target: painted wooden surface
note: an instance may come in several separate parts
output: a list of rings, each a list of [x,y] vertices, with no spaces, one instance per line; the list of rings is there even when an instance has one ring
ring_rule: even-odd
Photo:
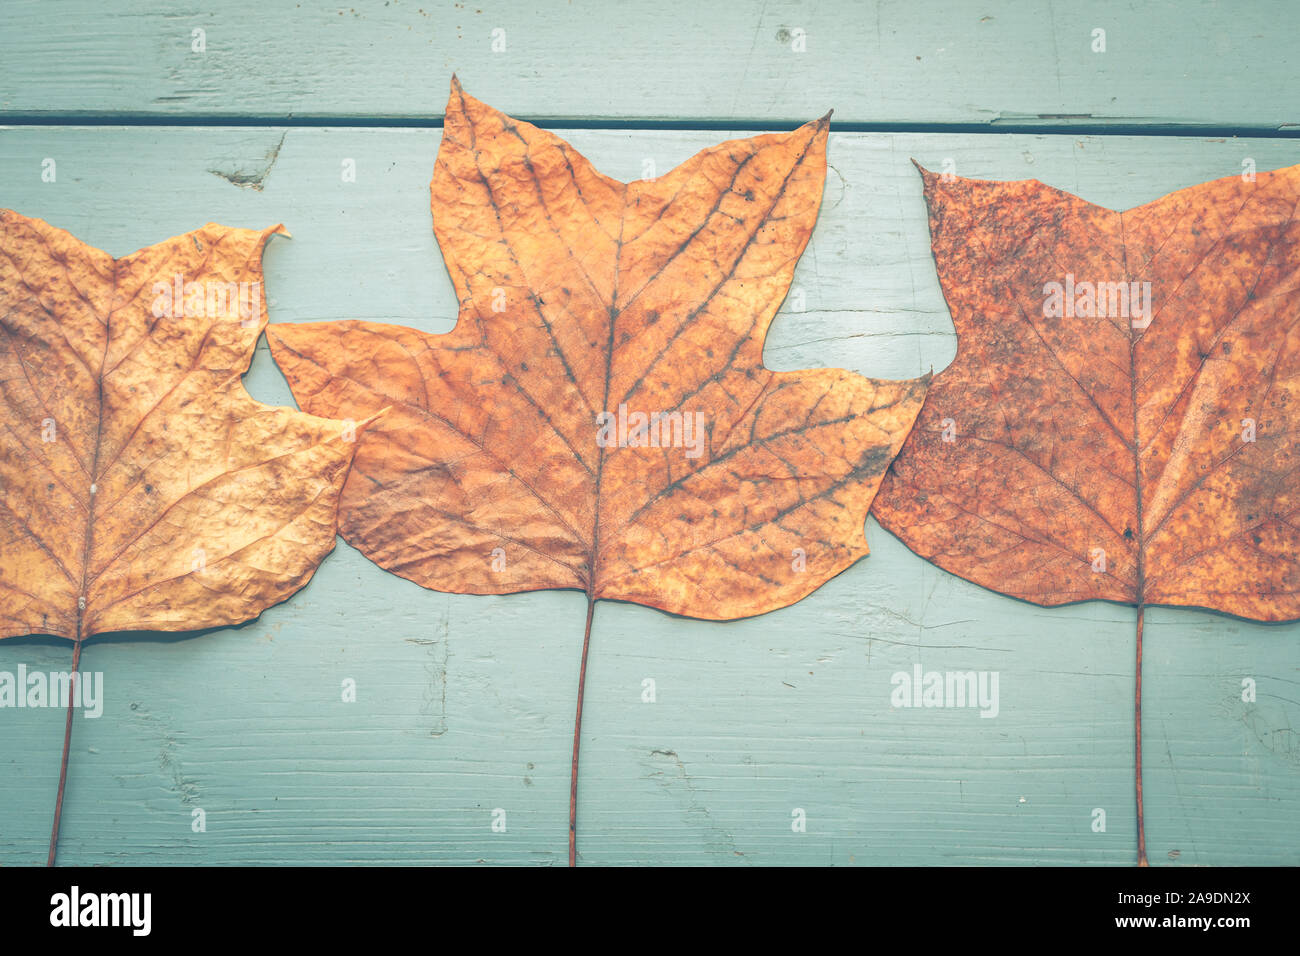
[[[1101,602],[1047,610],[990,593],[925,563],[868,520],[871,555],[793,607],[736,623],[702,623],[614,602],[597,606],[587,687],[579,816],[580,860],[593,864],[1129,864],[1134,858],[1132,703],[1134,610]],[[341,542],[305,590],[246,626],[196,635],[128,634],[90,642],[81,666],[105,674],[104,715],[76,720],[60,855],[64,863],[564,863],[569,752],[585,599],[573,591],[482,597],[438,595],[379,570]],[[489,103],[527,114],[801,118],[819,113],[833,92],[861,87],[867,115],[949,120],[977,102],[1009,109],[1054,94],[1052,58],[1032,43],[1044,18],[991,5],[1008,52],[981,73],[966,61],[945,85],[923,74],[910,102],[870,86],[877,67],[817,78],[727,51],[733,27],[702,30],[699,4],[679,12],[680,31],[633,7],[623,33],[563,10],[508,34],[552,38],[545,50],[489,78],[486,55],[438,40],[422,48],[389,43],[370,10],[336,31],[317,15],[290,35],[277,12],[238,21],[244,44],[198,79],[164,56],[158,13],[136,19],[74,7],[87,31],[12,4],[1,39],[4,110],[157,110],[156,98],[190,83],[192,98],[163,107],[189,119],[215,113],[439,113],[451,67]],[[427,188],[440,133],[435,129],[83,126],[0,127],[0,205],[43,218],[118,256],[209,221],[252,227],[284,221],[295,238],[273,240],[264,259],[272,322],[369,318],[443,332],[454,324],[455,300],[431,232]],[[946,366],[957,346],[930,255],[919,179],[909,159],[982,179],[1034,178],[1123,209],[1206,179],[1300,162],[1300,142],[1282,139],[945,133],[832,133],[823,212],[764,353],[772,368],[835,366],[892,378]],[[1300,863],[1300,624],[1260,625],[1195,610],[1148,610],[1145,670],[1147,840],[1153,864]],[[43,863],[64,719],[59,709],[1,709],[0,714],[0,864]],[[1284,125],[1279,98],[1264,96],[1287,54],[1279,38],[1243,80],[1227,58],[1203,58],[1195,81],[1216,96],[1116,79],[1121,113],[1198,121]],[[626,180],[669,168],[727,131],[557,129],[606,173]],[[891,707],[892,675],[923,669],[998,673],[999,712]],[[1204,6],[1164,48],[1196,51],[1217,23],[1231,51],[1252,48],[1266,5],[1234,17]],[[0,669],[66,670],[71,646],[49,638],[0,641]],[[913,49],[887,29],[857,32],[822,11],[808,36],[899,58]],[[763,12],[734,7],[733,28],[760,38],[812,8],[771,2]],[[287,386],[262,346],[246,383],[259,400],[291,404]],[[883,23],[970,40],[964,12],[922,24],[883,4]],[[577,47],[596,30],[610,30],[604,66]],[[475,13],[441,11],[429,17],[443,28]],[[44,56],[44,93],[30,76],[37,53]],[[368,60],[391,72],[366,76],[352,67]],[[1257,681],[1257,701],[1242,701],[1242,679]],[[793,810],[806,811],[807,833],[792,832]],[[344,680],[356,680],[357,702],[341,701]],[[342,182],[343,160],[355,160],[357,182]],[[41,181],[46,158],[56,160],[57,182]],[[1112,3],[1113,17],[1155,15]],[[1095,809],[1106,810],[1106,832],[1093,832]],[[194,810],[206,812],[206,832],[192,831]],[[505,811],[506,832],[491,829],[495,809]],[[568,79],[534,83],[538,71]]]
[[[1128,0],[981,0],[729,0],[725,3],[694,0],[573,0],[567,3],[525,4],[502,0],[346,2],[227,0],[202,11],[189,4],[141,0],[106,3],[5,0],[0,33],[0,110],[36,114],[123,112],[189,118],[233,115],[440,118],[451,71],[479,98],[526,118],[800,122],[834,108],[839,122],[1017,124],[1163,124],[1298,128],[1300,105],[1293,93],[1297,62],[1293,0]]]

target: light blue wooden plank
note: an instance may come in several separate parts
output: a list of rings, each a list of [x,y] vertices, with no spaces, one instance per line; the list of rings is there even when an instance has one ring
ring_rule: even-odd
[[[1238,126],[1273,130],[1300,124],[1293,88],[1300,9],[1288,0],[1224,3],[1206,0],[1056,2],[929,0],[817,0],[737,0],[723,4],[673,0],[523,5],[495,0],[269,4],[252,0],[230,0],[205,11],[181,3],[8,0],[0,10],[0,110],[25,114],[122,112],[158,116],[440,117],[453,70],[476,96],[516,115],[560,119],[626,119],[803,122],[833,107],[840,122],[1020,124],[1103,123]],[[1105,51],[1094,53],[1094,30],[1105,30]],[[195,29],[203,31],[203,51],[196,51]]]
[[[1045,610],[979,589],[925,563],[869,521],[871,555],[794,607],[726,625],[692,621],[621,603],[597,607],[587,694],[579,827],[583,862],[666,864],[1130,863],[1134,856],[1131,717],[1133,610],[1101,603]],[[88,645],[82,666],[106,674],[105,715],[76,721],[61,857],[67,863],[563,863],[566,850],[568,760],[585,599],[569,591],[491,598],[434,594],[381,571],[342,543],[303,592],[246,626],[183,639],[135,634]],[[49,220],[118,255],[211,220],[251,227],[286,221],[295,239],[272,241],[265,260],[273,321],[367,318],[444,331],[453,323],[455,300],[431,234],[427,190],[437,131],[0,128],[0,203]],[[1297,161],[1289,141],[834,134],[823,214],[795,277],[806,311],[785,304],[764,353],[775,368],[838,364],[871,375],[905,376],[950,362],[956,344],[930,259],[919,179],[908,158],[980,178],[1035,177],[1118,208],[1239,169],[1248,155],[1263,169]],[[1300,625],[1266,626],[1195,611],[1148,610],[1145,674],[1147,833],[1153,863],[1300,863],[1300,769],[1293,727],[1300,725]],[[43,862],[64,718],[58,710],[0,710],[0,863]],[[891,707],[891,675],[920,663],[926,670],[999,672],[999,713]],[[648,155],[661,171],[727,134],[587,131],[565,134],[611,176],[636,177]],[[0,670],[67,668],[70,646],[41,638],[0,641]],[[283,379],[261,349],[247,385],[263,401],[290,401]],[[260,191],[214,174],[258,173],[279,147]],[[340,181],[342,159],[357,160],[357,183]],[[57,159],[57,182],[40,181],[43,158]],[[341,681],[358,681],[358,702],[341,702]],[[193,809],[207,811],[207,833],[190,831]],[[1244,677],[1258,681],[1257,702],[1241,701]],[[807,811],[807,833],[791,832],[793,809]],[[1093,809],[1107,810],[1107,832],[1091,831]],[[491,831],[492,809],[506,810],[507,832]],[[656,702],[641,702],[643,679],[656,680]]]

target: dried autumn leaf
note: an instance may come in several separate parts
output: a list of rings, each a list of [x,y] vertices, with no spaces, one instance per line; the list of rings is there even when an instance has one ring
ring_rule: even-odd
[[[0,486],[0,638],[36,633],[74,640],[74,674],[84,640],[95,633],[139,629],[175,631],[232,625],[248,620],[301,588],[334,544],[337,500],[355,451],[354,428],[290,409],[262,405],[245,392],[241,380],[266,321],[260,268],[263,245],[281,226],[259,232],[211,225],[117,259],[38,219],[0,210]]]
[[[343,538],[386,569],[440,591],[499,594],[546,588],[582,588],[592,605],[599,599],[626,600],[697,618],[732,619],[790,605],[867,553],[863,526],[871,498],[918,412],[928,379],[889,383],[838,370],[775,372],[762,367],[762,343],[810,235],[823,191],[828,118],[786,133],[724,143],[704,150],[658,180],[624,184],[602,175],[560,138],[481,104],[453,84],[432,189],[433,226],[461,305],[458,325],[444,336],[364,322],[275,326],[268,338],[300,405],[317,414],[358,417],[392,404],[392,413],[365,434],[339,508]]]
[[[1138,606],[1138,792],[1140,861],[1146,862],[1141,822],[1140,719],[1142,607],[1155,604],[1197,606],[1267,622],[1300,617],[1300,456],[1300,312],[1295,294],[1300,287],[1300,165],[1245,181],[1239,176],[1199,185],[1125,212],[1107,210],[1035,181],[983,182],[922,172],[937,270],[959,335],[958,356],[935,380],[919,420],[872,507],[880,523],[921,556],[970,581],[1044,606],[1100,598]]]

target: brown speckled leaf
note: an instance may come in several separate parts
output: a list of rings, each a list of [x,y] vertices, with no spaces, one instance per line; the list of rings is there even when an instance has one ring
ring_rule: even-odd
[[[873,505],[878,520],[920,555],[969,581],[1046,606],[1094,598],[1131,603],[1199,606],[1263,621],[1300,618],[1300,220],[1300,166],[1245,179],[1234,177],[1194,186],[1121,214],[1034,181],[986,182],[923,173],[935,260],[960,341],[957,357],[933,382],[924,411]],[[1128,309],[1113,287],[1089,316],[1084,282],[1127,284]],[[1075,315],[1066,314],[1067,276],[1074,287]]]
[[[920,555],[969,581],[1046,606],[1097,598],[1137,605],[1135,676],[1135,779],[1138,864],[1146,865],[1142,780],[1142,658],[1144,607],[1155,604],[1197,606],[1270,622],[1300,615],[1300,221],[1300,165],[1249,179],[1234,177],[1195,186],[1125,212],[1107,210],[1035,181],[998,183],[923,174],[935,260],[959,338],[958,357],[935,379],[920,418],[872,506],[878,521]]]
[[[604,176],[562,139],[475,101],[454,83],[432,186],[433,226],[461,304],[459,323],[445,336],[364,322],[275,326],[268,337],[301,406],[317,414],[359,418],[390,404],[394,409],[364,436],[339,509],[342,536],[379,565],[425,586],[455,592],[504,593],[547,588],[581,588],[593,599],[622,599],[700,618],[729,620],[794,603],[868,552],[862,526],[877,484],[917,415],[928,380],[881,382],[840,370],[777,372],[762,367],[762,344],[814,225],[823,189],[828,121],[708,148],[657,180],[624,184]],[[673,415],[673,433],[650,437],[650,447],[599,443],[598,416]],[[675,420],[701,425],[693,448]]]
[[[264,243],[282,227],[256,232],[211,224],[117,260],[43,221],[0,210],[0,637],[42,632],[79,641],[95,633],[139,629],[175,631],[236,624],[254,617],[303,586],[334,543],[337,499],[355,451],[354,430],[341,423],[255,402],[240,382],[266,321],[260,260]],[[171,292],[179,278],[182,294],[173,306]]]

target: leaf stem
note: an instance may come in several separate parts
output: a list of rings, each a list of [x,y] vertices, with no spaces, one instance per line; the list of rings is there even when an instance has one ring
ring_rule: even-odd
[[[46,867],[53,867],[55,863],[62,808],[66,784],[74,711],[74,702],[76,698],[76,685],[82,645],[82,641],[78,639],[74,643],[72,670],[69,683],[67,711],[59,781]]]
[[[577,797],[580,737],[586,672],[591,629],[594,611],[595,599],[588,594],[588,603],[578,686],[571,771],[570,805],[569,814],[569,867],[576,867],[576,843]]]
[[[1138,610],[1136,637],[1135,717],[1135,755],[1136,811],[1138,847],[1138,867],[1148,867],[1145,841],[1143,807],[1142,748],[1142,666],[1144,615],[1144,605],[1139,605]]]
[[[569,866],[577,866],[577,749],[582,737],[582,692],[586,686],[586,654],[591,645],[591,617],[595,612],[595,597],[586,596],[586,629],[582,635],[582,665],[577,673],[577,712],[573,717],[573,764],[569,772]]]

